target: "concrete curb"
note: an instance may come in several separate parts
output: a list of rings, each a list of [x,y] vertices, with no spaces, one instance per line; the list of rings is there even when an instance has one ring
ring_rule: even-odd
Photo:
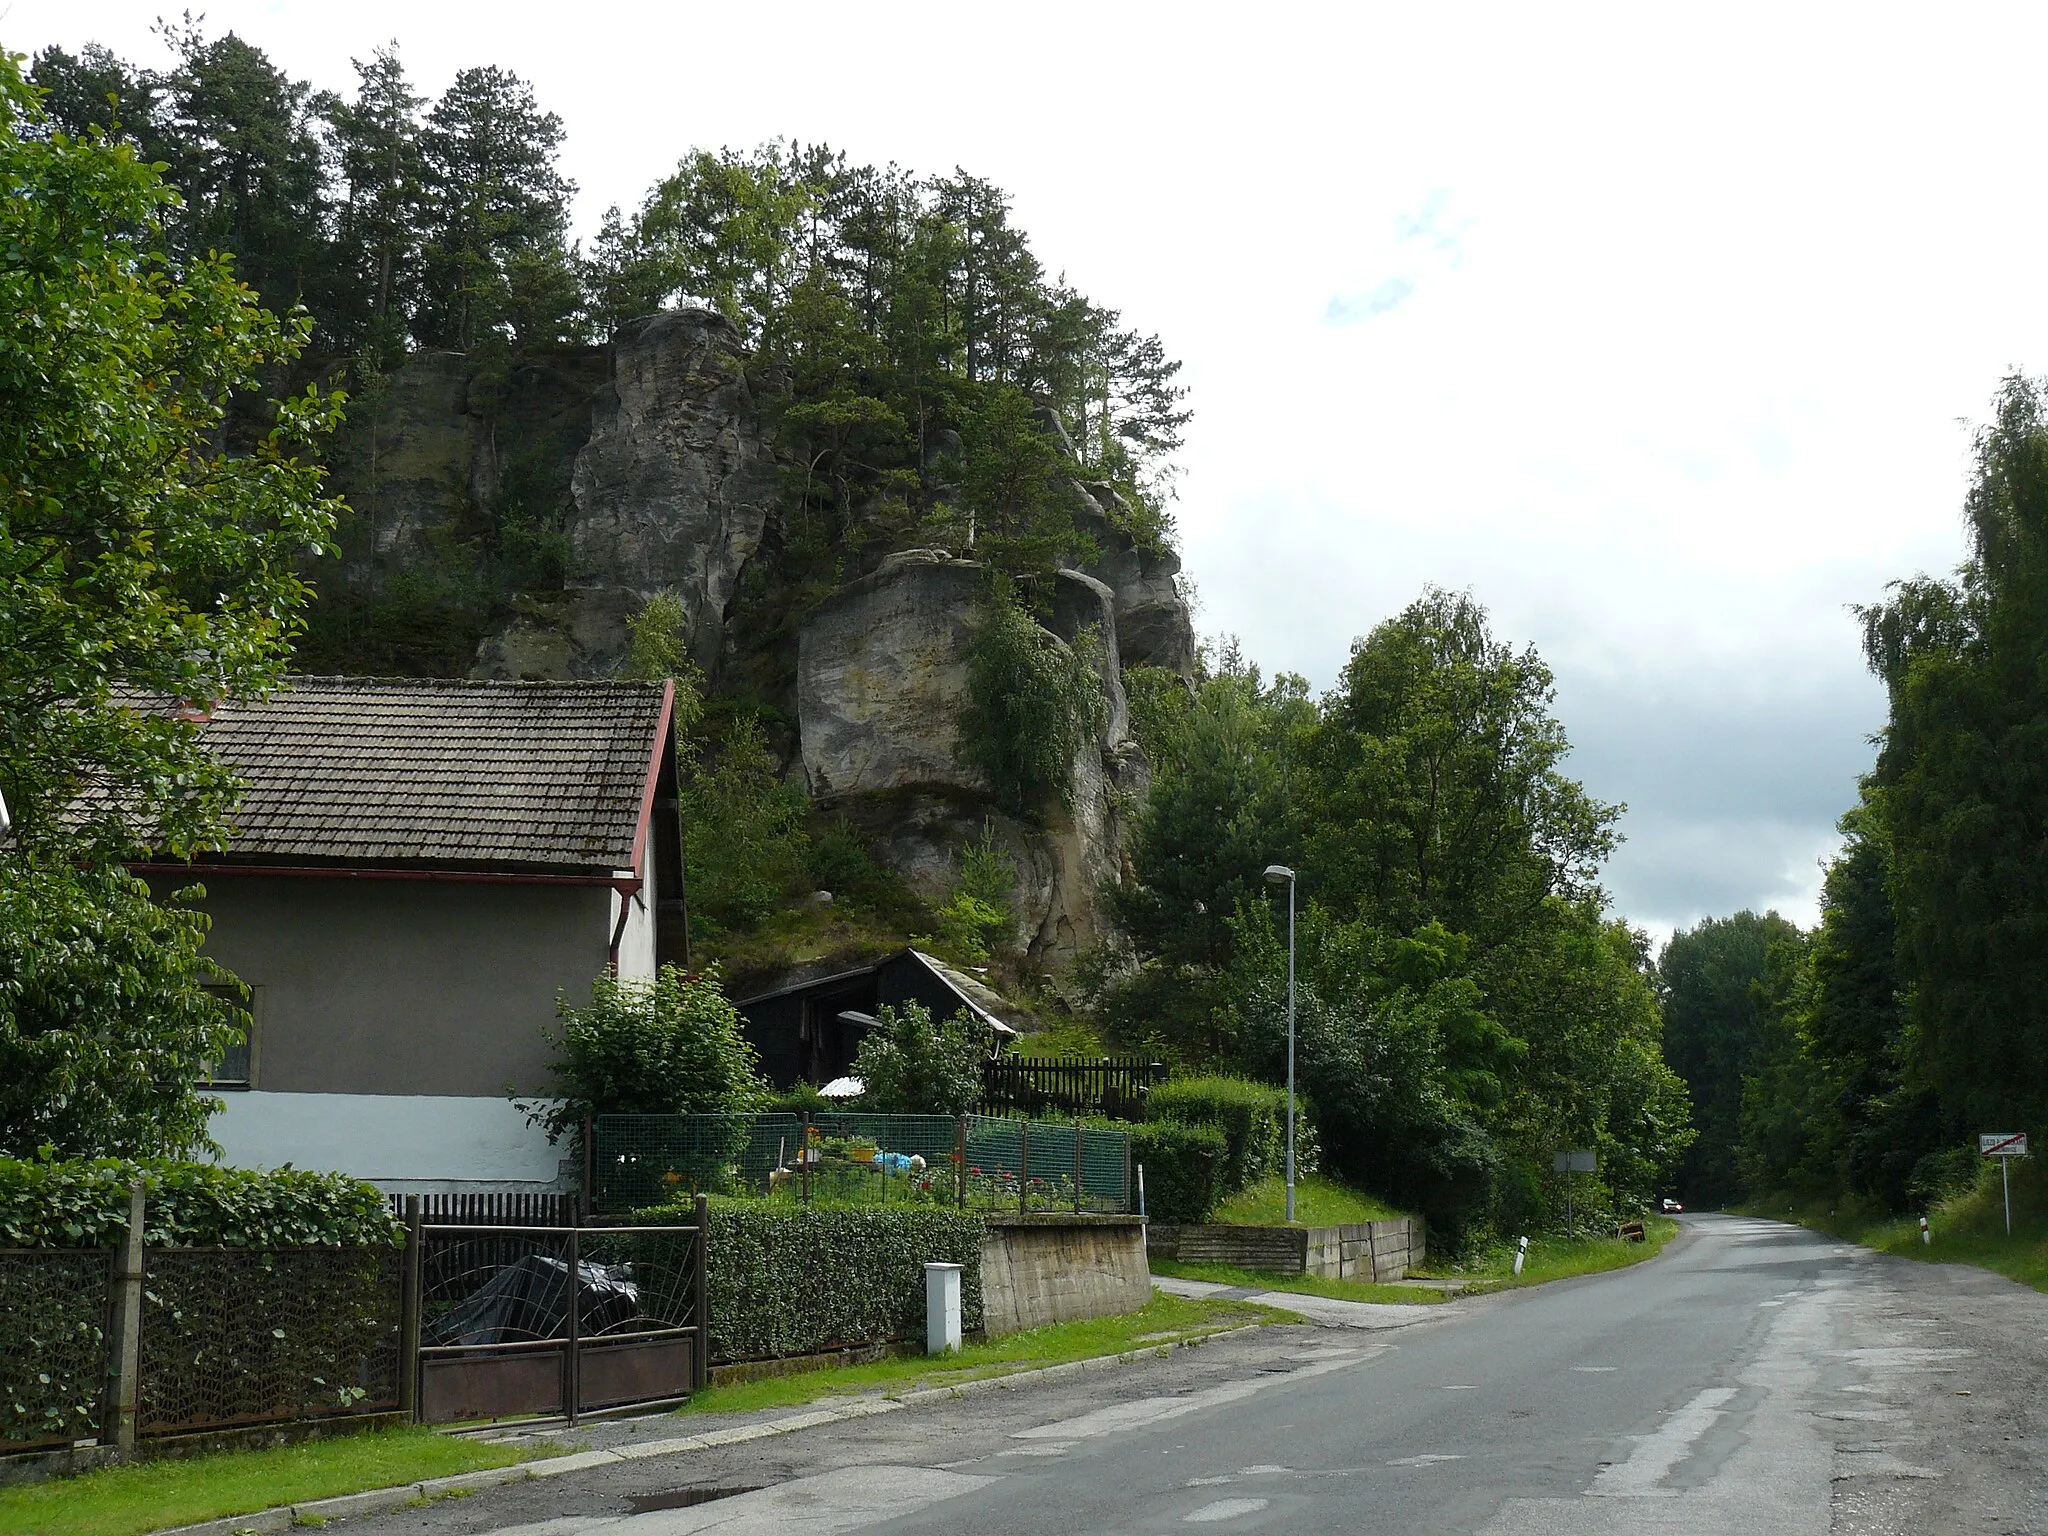
[[[870,1399],[694,1435],[674,1437],[611,1450],[597,1450],[273,1508],[255,1513],[160,1530],[151,1536],[233,1536],[249,1531],[264,1536],[331,1519],[379,1513],[419,1501],[466,1494],[524,1479],[556,1477],[594,1467],[686,1453],[753,1441],[930,1403],[1096,1372],[1258,1331],[1267,1324],[1255,1323],[1119,1353],[915,1391],[898,1397]]]

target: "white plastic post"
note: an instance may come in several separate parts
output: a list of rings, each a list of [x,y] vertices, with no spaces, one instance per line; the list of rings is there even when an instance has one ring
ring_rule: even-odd
[[[1923,1215],[1919,1220],[1920,1237],[1924,1245],[1931,1245],[1931,1233],[1927,1216]]]
[[[1518,1278],[1522,1275],[1529,1240],[1525,1235],[1518,1240],[1518,1245],[1513,1261],[1513,1275]]]
[[[961,1302],[962,1266],[955,1263],[928,1263],[924,1265],[926,1291],[927,1329],[927,1353],[935,1356],[957,1350],[962,1346],[962,1306]]]

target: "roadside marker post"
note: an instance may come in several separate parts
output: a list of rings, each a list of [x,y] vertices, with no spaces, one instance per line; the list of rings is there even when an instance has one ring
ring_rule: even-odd
[[[1928,1219],[1924,1214],[1919,1219],[1919,1227],[1920,1235],[1923,1245],[1931,1245],[1931,1232]]]
[[[1979,1142],[1980,1156],[1998,1158],[2001,1168],[2006,1236],[2011,1236],[2009,1167],[2011,1158],[2028,1156],[2028,1139],[2026,1133],[1980,1133]]]
[[[1519,1238],[1516,1252],[1513,1261],[1513,1275],[1518,1278],[1522,1275],[1525,1262],[1529,1239],[1526,1235]]]

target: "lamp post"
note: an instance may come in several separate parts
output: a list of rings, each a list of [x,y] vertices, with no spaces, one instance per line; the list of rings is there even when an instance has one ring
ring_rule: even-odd
[[[1269,884],[1286,884],[1288,893],[1288,1002],[1287,1025],[1287,1106],[1285,1184],[1285,1220],[1291,1226],[1295,1219],[1295,1186],[1296,1182],[1295,1141],[1296,1104],[1295,1091],[1295,901],[1296,875],[1291,868],[1276,864],[1265,868],[1264,877]]]

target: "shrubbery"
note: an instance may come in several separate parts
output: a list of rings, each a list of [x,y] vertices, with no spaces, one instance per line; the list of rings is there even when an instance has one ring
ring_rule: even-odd
[[[879,1009],[877,1025],[861,1041],[852,1071],[863,1082],[865,1105],[878,1113],[958,1116],[972,1109],[982,1089],[981,1063],[987,1054],[987,1030],[960,1012],[945,1021],[935,1021],[925,1005],[911,1000],[900,1008],[885,1004]]]
[[[0,1247],[101,1248],[115,1246],[125,1235],[131,1184],[140,1176],[146,1188],[146,1243],[157,1246],[215,1246],[275,1248],[399,1243],[404,1235],[383,1194],[367,1183],[342,1175],[291,1170],[261,1172],[185,1162],[134,1162],[116,1159],[49,1161],[0,1159]]]
[[[1152,1089],[1147,1100],[1147,1119],[1212,1126],[1223,1134],[1227,1149],[1218,1173],[1218,1199],[1225,1198],[1283,1169],[1285,1151],[1286,1091],[1245,1078],[1217,1075],[1173,1080]]]
[[[1188,1224],[1205,1222],[1223,1196],[1219,1176],[1228,1156],[1228,1144],[1223,1132],[1214,1127],[1171,1120],[1158,1120],[1130,1126],[1132,1163],[1144,1169],[1147,1215],[1163,1223]]]
[[[531,1107],[529,1112],[556,1140],[590,1115],[622,1113],[736,1115],[757,1109],[769,1095],[754,1049],[744,1036],[737,1011],[722,991],[716,965],[690,977],[674,966],[664,966],[653,981],[623,980],[608,972],[595,979],[589,1008],[561,1005],[564,1029],[555,1039],[558,1103]]]
[[[707,1280],[714,1361],[772,1358],[921,1337],[924,1325],[924,1263],[951,1262],[963,1265],[962,1328],[972,1331],[982,1327],[980,1258],[985,1225],[979,1214],[941,1208],[795,1208],[719,1198],[710,1205],[710,1266]],[[681,1215],[673,1206],[635,1212],[633,1221],[668,1223]]]

